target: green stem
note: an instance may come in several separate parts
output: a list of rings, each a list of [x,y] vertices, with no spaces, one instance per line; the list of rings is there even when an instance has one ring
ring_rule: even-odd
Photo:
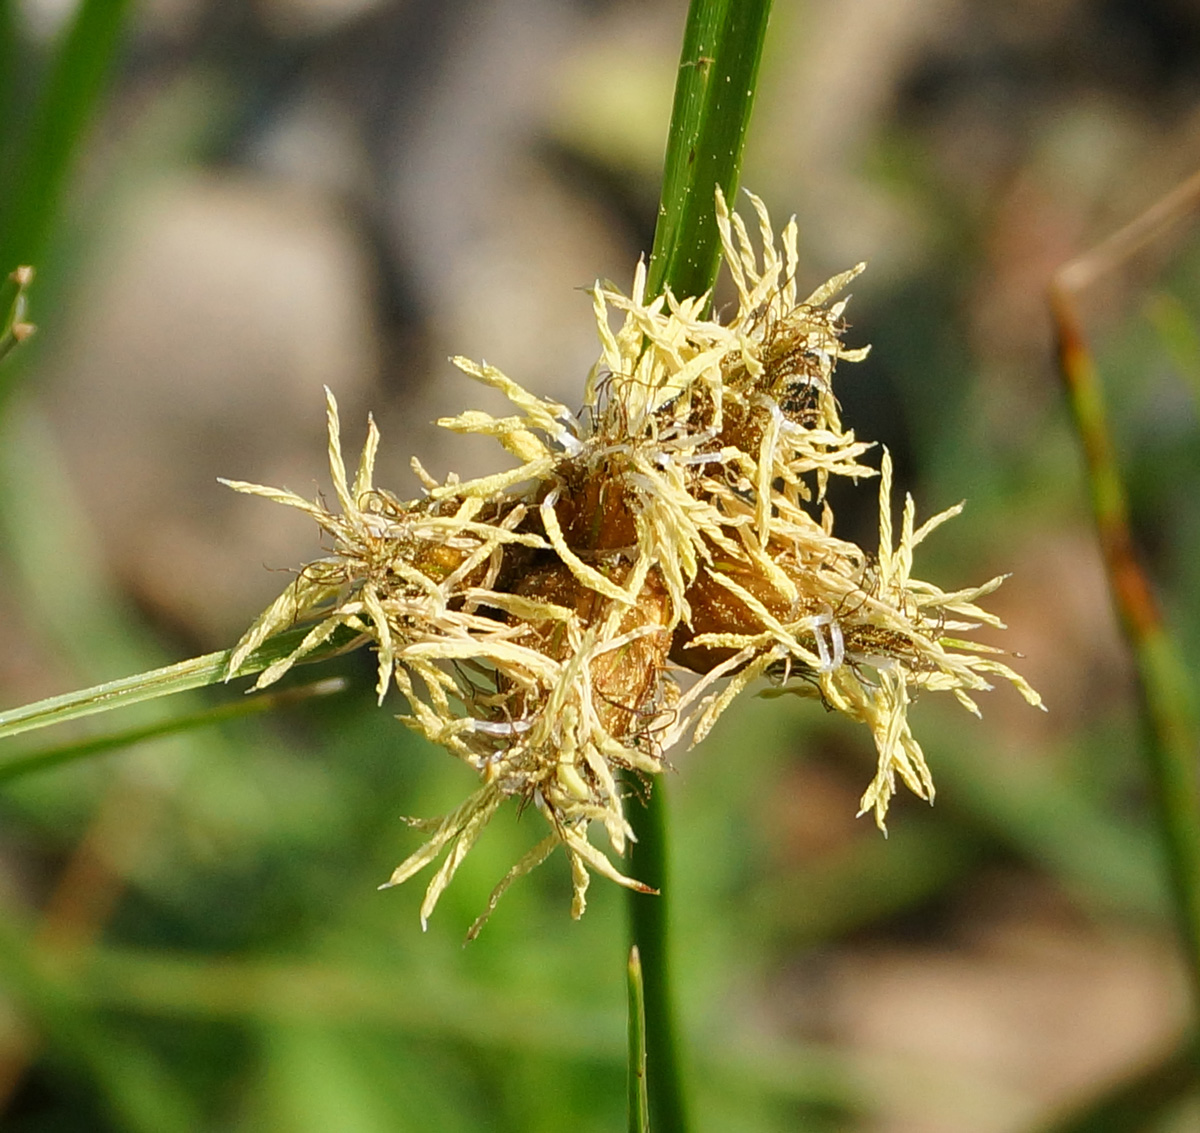
[[[191,714],[173,717],[147,725],[91,738],[0,760],[0,784],[33,772],[46,770],[112,751],[125,749],[136,744],[267,712],[311,698],[340,692],[346,685],[342,678],[329,678],[312,684],[249,698],[243,698]]]
[[[1081,283],[1089,281],[1091,264],[1085,258],[1061,272],[1050,297],[1059,339],[1060,368],[1084,452],[1096,525],[1113,598],[1132,649],[1146,721],[1145,751],[1159,826],[1162,833],[1178,926],[1193,986],[1196,1010],[1200,1015],[1200,799],[1196,763],[1198,740],[1188,672],[1164,625],[1157,601],[1134,548],[1125,489],[1118,467],[1099,377],[1075,307],[1074,296]]]
[[[657,776],[644,808],[632,807],[631,819],[637,838],[630,851],[630,873],[657,891],[652,895],[630,892],[628,903],[631,940],[640,957],[643,982],[645,1024],[645,1087],[648,1094],[652,1128],[656,1133],[675,1133],[689,1128],[677,1035],[674,985],[670,979],[668,849],[666,793],[662,776]]]
[[[721,251],[715,221],[714,196],[719,185],[732,201],[737,189],[745,138],[757,86],[757,74],[771,5],[769,0],[692,0],[687,18],[665,160],[663,189],[648,276],[648,299],[668,288],[678,297],[701,295],[712,289]],[[657,896],[629,893],[630,937],[642,963],[646,1024],[646,1080],[652,1129],[657,1133],[684,1133],[688,1124],[676,1030],[674,992],[669,976],[668,904],[666,899],[668,844],[664,783],[656,776],[646,808],[631,806],[630,819],[637,839],[631,850],[631,874],[659,891]]]
[[[744,142],[757,86],[757,74],[771,6],[770,0],[692,0],[688,13],[666,153],[662,195],[648,275],[647,296],[652,297],[667,287],[679,297],[703,294],[713,286],[719,262],[720,247],[714,212],[714,189],[720,185],[732,205],[738,184]]]
[[[36,702],[0,713],[0,739],[90,715],[132,705],[224,681],[231,650],[205,655],[158,669]],[[274,637],[248,657],[234,676],[243,676],[260,672],[276,660],[288,655],[305,637],[309,627],[299,627]],[[305,657],[302,663],[327,659],[355,640],[354,635],[335,635],[329,643]]]

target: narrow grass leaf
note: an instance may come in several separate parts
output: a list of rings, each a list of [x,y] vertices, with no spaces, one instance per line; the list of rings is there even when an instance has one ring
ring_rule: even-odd
[[[208,709],[143,726],[20,755],[0,761],[0,784],[33,772],[46,770],[144,742],[270,711],[308,699],[340,692],[345,688],[345,681],[340,678],[332,678],[300,687],[242,699]]]
[[[230,656],[230,650],[205,655],[158,669],[43,700],[0,713],[0,739],[90,715],[136,704],[223,681]],[[247,658],[238,669],[235,676],[244,676],[259,672],[275,661],[291,652],[308,631],[304,626],[278,635]],[[344,635],[337,634],[330,642],[307,657],[305,663],[327,658],[337,653],[344,643]]]
[[[630,951],[627,973],[628,1019],[628,1133],[650,1133],[646,1070],[646,1036],[644,991],[642,969],[638,950],[635,945]]]

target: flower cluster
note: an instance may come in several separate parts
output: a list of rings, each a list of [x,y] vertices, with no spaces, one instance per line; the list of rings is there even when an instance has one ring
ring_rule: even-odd
[[[386,884],[399,884],[444,854],[421,907],[423,923],[493,812],[510,796],[542,813],[550,832],[498,885],[484,917],[507,886],[563,845],[574,880],[573,916],[583,913],[590,870],[640,890],[588,837],[598,823],[618,856],[632,835],[624,807],[628,772],[645,777],[663,770],[666,752],[682,741],[699,742],[738,694],[761,679],[810,696],[870,726],[879,767],[861,802],[882,827],[897,775],[918,795],[932,799],[933,782],[906,715],[914,689],[950,691],[974,713],[972,694],[1002,676],[1037,706],[1038,695],[988,648],[958,635],[998,620],[975,604],[1002,581],[950,594],[911,576],[913,549],[962,505],[917,525],[912,497],[906,498],[898,540],[891,525],[891,462],[884,451],[880,472],[862,461],[870,446],[842,426],[832,384],[835,366],[867,354],[842,345],[844,301],[837,298],[863,264],[798,299],[795,223],[787,224],[777,248],[766,210],[754,196],[761,250],[718,191],[716,205],[724,259],[739,295],[736,313],[726,323],[706,316],[708,297],[645,296],[645,265],[638,266],[629,296],[603,284],[592,291],[602,353],[586,383],[581,412],[535,396],[493,367],[455,358],[460,369],[506,395],[513,412],[503,418],[472,410],[438,423],[452,431],[493,436],[518,463],[507,471],[473,481],[435,480],[413,459],[425,494],[406,502],[372,483],[379,436],[373,421],[352,482],[342,460],[336,402],[328,395],[329,458],[338,510],[285,491],[234,481],[229,486],[300,509],[314,518],[332,542],[332,553],[304,567],[244,636],[229,660],[231,675],[266,638],[301,621],[314,623],[294,653],[262,672],[255,687],[267,686],[344,626],[377,650],[379,699],[395,684],[408,705],[402,720],[476,769],[481,786],[450,815],[419,824],[429,837]],[[830,477],[879,477],[880,543],[874,554],[837,537],[826,491]]]

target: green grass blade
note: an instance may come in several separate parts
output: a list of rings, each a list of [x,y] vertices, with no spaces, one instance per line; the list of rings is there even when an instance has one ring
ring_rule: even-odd
[[[0,263],[33,262],[40,258],[57,217],[58,205],[73,159],[98,107],[129,6],[129,0],[82,0],[57,49],[43,91],[24,140],[23,152],[14,164],[9,198],[5,203],[3,231],[0,235]]]
[[[0,738],[6,737],[217,683],[224,680],[231,650],[204,655],[158,669],[108,682],[86,689],[50,698],[0,713]],[[243,676],[260,672],[274,661],[288,655],[300,642],[308,631],[308,627],[298,627],[272,639],[249,657],[234,675]],[[304,663],[328,658],[348,646],[347,635],[335,635],[334,640],[305,658]]]
[[[17,756],[0,761],[0,784],[30,773],[50,769],[112,751],[126,748],[139,743],[266,712],[310,698],[334,694],[345,689],[345,681],[340,678],[332,678],[296,688],[239,700],[203,711],[175,717],[148,725]]]
[[[636,946],[631,949],[627,970],[628,1018],[628,1133],[650,1133],[646,1072],[646,1029],[643,974],[638,950]]]
[[[82,0],[56,51],[33,118],[23,136],[23,142],[0,187],[0,270],[6,273],[19,265],[41,262],[57,220],[60,200],[75,156],[97,111],[130,4],[128,0]],[[17,286],[8,278],[0,286],[0,310],[7,310],[12,304]],[[7,36],[13,44],[12,13],[7,11]],[[0,377],[0,395],[6,392],[11,377]],[[11,138],[13,124],[2,121],[0,128]]]
[[[703,294],[712,286],[717,270],[720,248],[714,213],[714,190],[719,184],[732,204],[736,193],[745,138],[757,84],[757,74],[771,5],[769,0],[694,0],[690,7],[679,69],[665,162],[663,191],[648,275],[648,293],[651,297],[667,287],[680,297]]]

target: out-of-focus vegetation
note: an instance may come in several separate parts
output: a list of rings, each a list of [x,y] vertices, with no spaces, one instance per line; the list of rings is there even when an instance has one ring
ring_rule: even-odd
[[[949,585],[1012,570],[995,603],[1051,713],[1042,719],[1004,689],[985,699],[982,724],[931,699],[913,711],[940,790],[936,806],[897,805],[886,841],[853,814],[873,758],[869,736],[790,698],[742,704],[697,751],[679,755],[672,790],[676,957],[699,1130],[1015,1131],[1033,1128],[1175,1049],[1187,1013],[1141,766],[1131,671],[1108,605],[1074,441],[1055,379],[1043,290],[1054,267],[1137,213],[1200,163],[1200,15],[1177,2],[777,1],[743,179],[781,216],[796,210],[813,283],[863,258],[849,340],[875,344],[869,361],[839,374],[845,419],[890,448],[924,515],[967,497],[969,509],[927,546],[923,575]],[[472,476],[489,455],[428,425],[480,398],[442,359],[451,352],[489,358],[531,386],[574,404],[595,349],[585,286],[600,275],[625,285],[651,236],[684,4],[541,1],[161,0],[132,8],[108,79],[99,56],[63,152],[73,158],[32,297],[39,334],[10,357],[0,462],[0,696],[5,707],[229,645],[280,585],[276,569],[311,558],[313,530],[218,487],[218,474],[312,490],[323,474],[321,382],[337,390],[347,427],[374,408],[384,431],[381,482],[409,492],[408,455]],[[352,655],[322,666],[347,692],[0,782],[0,1077],[6,1130],[615,1130],[625,1120],[623,927],[620,894],[597,884],[581,924],[566,918],[569,882],[555,859],[510,891],[476,944],[459,946],[491,888],[536,832],[514,813],[495,823],[421,935],[418,888],[374,891],[416,841],[399,816],[439,814],[463,795],[470,775],[374,707],[369,659]],[[1191,667],[1200,666],[1200,353],[1200,250],[1184,226],[1091,295],[1088,315],[1129,485],[1137,535]],[[38,97],[52,86],[64,6],[0,2],[0,230],[8,243]],[[145,727],[238,697],[232,687],[124,711],[78,733]],[[1172,1085],[1157,1116],[1149,1099],[1120,1128],[1189,1129],[1199,1103]],[[870,544],[875,493],[865,487],[856,537]]]

